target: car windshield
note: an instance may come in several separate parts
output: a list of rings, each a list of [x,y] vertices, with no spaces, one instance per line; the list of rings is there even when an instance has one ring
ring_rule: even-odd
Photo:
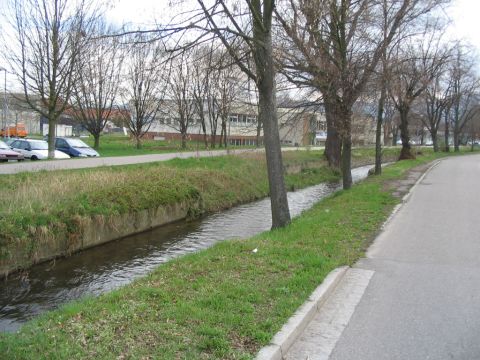
[[[29,142],[31,146],[31,150],[48,150],[48,143],[44,141],[31,141]]]
[[[66,139],[69,145],[75,148],[89,148],[89,146],[82,141],[83,140],[75,139]]]
[[[10,149],[8,145],[2,141],[0,141],[0,149]]]

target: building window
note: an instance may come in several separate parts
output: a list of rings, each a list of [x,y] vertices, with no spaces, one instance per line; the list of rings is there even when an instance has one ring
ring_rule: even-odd
[[[229,121],[232,123],[237,123],[238,121],[238,116],[236,115],[230,115],[229,117]]]

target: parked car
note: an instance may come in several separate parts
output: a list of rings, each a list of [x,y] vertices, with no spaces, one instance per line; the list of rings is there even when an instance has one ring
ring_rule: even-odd
[[[24,156],[20,153],[14,151],[10,149],[10,148],[5,142],[1,141],[0,142],[0,162],[7,162],[10,160],[15,160],[22,161],[24,160]]]
[[[9,138],[4,138],[3,141],[10,147],[13,142],[17,140],[18,140],[20,139],[15,137],[11,137]]]
[[[411,140],[409,141],[410,145],[416,145],[416,141],[415,140]],[[400,139],[398,140],[397,140],[396,144],[398,145],[402,145],[402,140]]]
[[[93,149],[81,140],[76,138],[69,138],[57,137],[55,140],[55,148],[73,157],[96,157],[100,156],[98,152]]]
[[[48,158],[48,143],[42,140],[24,139],[19,139],[14,141],[11,145],[11,149],[20,153],[24,155],[24,157],[33,160],[39,160]],[[70,156],[60,151],[55,150],[54,159],[65,159],[70,158]]]

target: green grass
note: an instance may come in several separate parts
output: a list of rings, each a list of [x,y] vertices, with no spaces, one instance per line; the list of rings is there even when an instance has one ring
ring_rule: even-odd
[[[136,144],[134,140],[128,136],[118,135],[104,135],[100,137],[100,144],[98,152],[104,157],[117,156],[143,155],[148,154],[190,151],[205,150],[204,142],[188,141],[186,149],[182,149],[180,140],[152,140],[146,139],[142,140],[142,147],[139,149],[136,148]],[[94,138],[91,136],[81,139],[93,148],[94,142]],[[239,147],[229,146],[229,148],[249,148],[244,146]],[[217,143],[216,151],[224,148],[219,148]]]
[[[177,159],[167,162],[99,168],[4,175],[0,177],[0,261],[10,259],[20,243],[32,256],[43,241],[53,241],[80,233],[83,219],[98,216],[107,217],[183,202],[192,203],[191,216],[197,216],[203,213],[218,211],[240,203],[244,203],[267,196],[268,190],[264,153],[252,153],[239,156],[229,156],[210,158]],[[290,151],[284,153],[284,164],[287,171],[286,182],[288,189],[297,189],[323,182],[337,180],[340,176],[329,168],[319,151]],[[374,149],[353,149],[353,165],[358,166],[373,162]],[[390,161],[398,156],[398,149],[386,149],[385,160]]]
[[[381,176],[370,178],[348,191],[341,191],[319,203],[296,219],[286,228],[263,233],[250,239],[224,242],[206,250],[174,260],[160,266],[149,275],[113,292],[69,304],[59,310],[48,313],[24,326],[19,333],[0,335],[0,350],[7,359],[86,359],[95,358],[108,359],[125,358],[134,359],[151,358],[174,359],[252,359],[261,346],[265,345],[331,270],[342,265],[351,265],[362,255],[398,200],[386,189],[385,182],[403,177],[408,169],[436,158],[433,153],[414,160],[402,161],[386,168]],[[178,162],[175,166],[182,167],[184,163]]]
[[[118,156],[139,155],[155,153],[161,153],[177,151],[177,146],[171,146],[165,141],[143,140],[141,149],[136,149],[134,140],[127,136],[119,135],[104,135],[100,137],[100,145],[99,152],[101,156]],[[93,147],[94,143],[94,137],[90,136],[87,138],[81,138],[84,142]]]
[[[331,270],[342,265],[351,265],[362,255],[398,200],[392,196],[385,183],[404,177],[407,170],[444,155],[429,153],[414,160],[399,162],[384,169],[382,176],[370,178],[348,191],[341,191],[321,202],[297,218],[286,228],[263,233],[250,239],[223,242],[203,251],[174,260],[160,266],[149,275],[127,286],[96,298],[87,298],[67,305],[56,311],[48,313],[29,323],[17,333],[0,335],[0,351],[4,357],[14,359],[82,359],[151,358],[174,359],[252,359],[261,346],[265,345]],[[196,163],[190,158],[190,164],[177,160],[169,165],[178,169],[187,167],[228,168],[228,160],[216,159],[217,163]]]
[[[228,208],[236,204],[248,202],[268,196],[268,185],[264,154],[251,154],[251,155],[204,158],[176,159],[166,162],[87,169],[55,171],[6,175],[0,176],[0,261],[13,261],[17,249],[22,249],[22,258],[28,263],[42,244],[62,239],[68,239],[82,232],[83,219],[101,216],[108,222],[109,217],[182,202],[190,204],[189,212],[191,217]],[[291,188],[300,188],[313,184],[337,179],[339,175],[327,168],[320,152],[292,152],[285,155],[285,164],[299,166],[301,171],[297,174],[287,175],[287,182]]]

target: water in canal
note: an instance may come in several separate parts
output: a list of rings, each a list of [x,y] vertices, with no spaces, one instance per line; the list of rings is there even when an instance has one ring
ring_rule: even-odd
[[[70,257],[34,266],[27,272],[13,275],[4,281],[0,281],[0,331],[14,331],[32,317],[48,310],[54,309],[66,302],[87,295],[97,295],[126,284],[172,258],[209,247],[219,241],[235,238],[246,238],[271,228],[270,199],[265,199],[240,206],[190,222],[178,222],[83,251]],[[287,194],[291,215],[295,216],[308,209],[321,199],[340,188],[339,183],[325,183]],[[355,181],[365,178],[371,165],[352,170],[352,175]]]

